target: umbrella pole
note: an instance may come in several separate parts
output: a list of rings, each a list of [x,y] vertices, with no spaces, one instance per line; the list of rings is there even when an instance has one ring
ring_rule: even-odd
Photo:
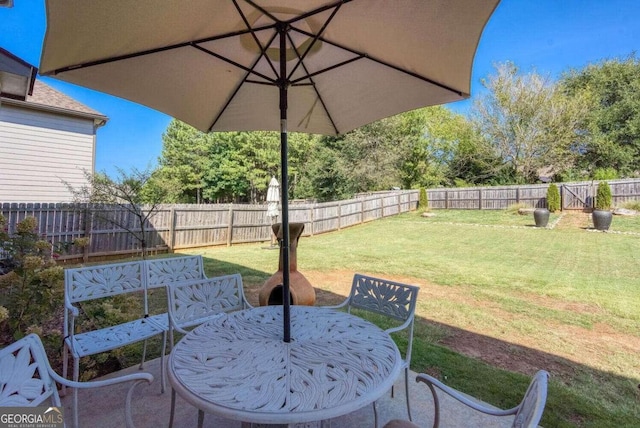
[[[287,118],[287,89],[288,85],[287,81],[286,60],[286,40],[287,28],[286,24],[281,23],[278,28],[280,40],[280,55],[279,62],[280,68],[279,91],[280,116],[281,120],[281,190],[282,212],[282,224],[283,230],[281,251],[283,266],[283,284],[282,288],[283,296],[283,340],[287,343],[291,341],[290,328],[290,266],[289,235],[288,196],[288,162],[287,155],[288,151]]]

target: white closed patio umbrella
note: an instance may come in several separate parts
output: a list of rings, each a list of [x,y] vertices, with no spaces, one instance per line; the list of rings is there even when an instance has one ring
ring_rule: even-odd
[[[279,213],[280,191],[280,186],[276,178],[272,177],[268,186],[266,199],[267,205],[267,209],[266,216],[269,217],[272,223],[278,217]],[[272,231],[271,236],[271,244],[270,248],[275,248],[275,237]]]
[[[275,218],[279,215],[279,211],[278,207],[280,200],[280,186],[276,178],[272,177],[268,186],[266,199],[267,205],[267,211],[266,215],[271,218]]]
[[[47,0],[47,28],[40,67],[42,74],[105,92],[157,109],[204,131],[281,130],[281,187],[287,190],[287,131],[337,135],[385,117],[421,107],[460,100],[469,97],[472,63],[482,30],[500,0],[189,0]],[[289,259],[288,196],[285,190],[282,194],[284,340],[289,343]]]

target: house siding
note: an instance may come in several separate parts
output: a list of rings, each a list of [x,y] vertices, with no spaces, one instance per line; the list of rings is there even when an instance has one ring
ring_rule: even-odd
[[[2,104],[0,108],[0,202],[68,202],[73,199],[64,181],[77,188],[87,183],[83,170],[94,172],[94,154],[95,132],[93,120],[51,113]]]

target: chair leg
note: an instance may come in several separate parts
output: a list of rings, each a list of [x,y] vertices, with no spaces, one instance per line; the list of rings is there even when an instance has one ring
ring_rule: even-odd
[[[163,341],[161,355],[161,393],[164,393],[166,389],[166,375],[165,356],[165,352],[167,340],[167,333],[163,331]]]
[[[62,377],[66,379],[69,379],[67,378],[68,370],[68,366],[69,350],[65,340],[63,346],[63,357],[62,355],[63,362],[63,366]],[[66,394],[66,385],[62,385],[61,390],[61,396],[65,396]]]
[[[407,366],[404,371],[405,371],[405,391],[406,401],[408,416],[409,420],[412,421],[412,418],[410,405],[409,384],[409,369]]]
[[[374,421],[374,428],[378,428],[378,416],[377,407],[377,403],[375,400],[373,403]]]
[[[79,428],[78,404],[78,388],[73,388],[73,407],[72,411],[73,415],[73,423],[75,428]],[[74,357],[74,371],[73,380],[77,382],[79,381],[79,357]]]
[[[204,418],[204,411],[199,409],[198,412],[198,428],[203,428]]]
[[[143,369],[146,358],[147,344],[147,340],[145,339],[144,341],[143,348],[141,364],[140,363],[139,369],[141,370]]]
[[[174,389],[172,387],[171,396],[171,411],[170,415],[169,428],[172,428],[173,426],[174,417],[175,411],[176,393]]]
[[[438,428],[439,426],[439,418],[440,414],[439,399],[436,391],[434,385],[430,382],[426,382],[427,385],[431,392],[433,400],[434,406],[434,421],[433,428]]]

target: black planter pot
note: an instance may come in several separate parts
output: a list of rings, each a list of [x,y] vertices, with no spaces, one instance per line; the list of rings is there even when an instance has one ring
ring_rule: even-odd
[[[550,214],[549,210],[545,208],[537,208],[534,212],[534,218],[536,227],[546,227],[548,223]]]
[[[611,211],[607,210],[599,210],[597,209],[592,212],[592,218],[595,229],[605,231],[603,230],[608,230],[611,224],[613,215]]]

